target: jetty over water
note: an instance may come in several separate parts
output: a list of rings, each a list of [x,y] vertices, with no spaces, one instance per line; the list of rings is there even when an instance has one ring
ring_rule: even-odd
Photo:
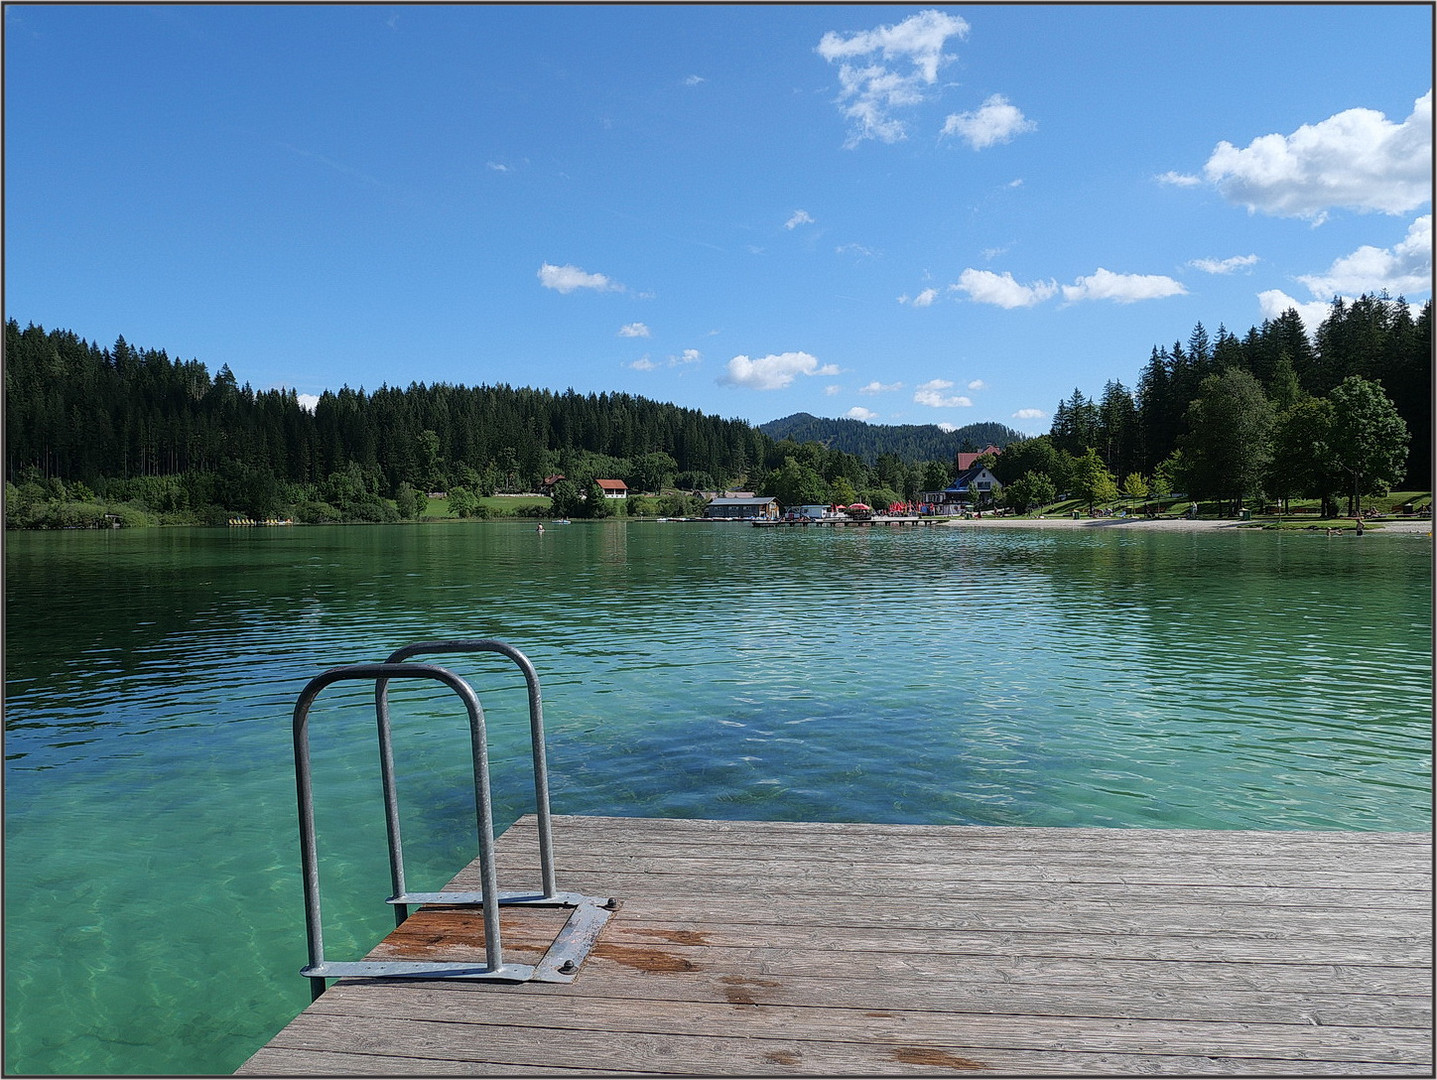
[[[238,1071],[243,1075],[874,1075],[1030,1074],[1431,1075],[1433,1066],[1431,834],[967,827],[557,817],[551,828],[560,887],[620,901],[571,983],[346,978],[336,982]],[[477,910],[433,905],[420,906],[370,957],[482,961],[484,925]],[[504,948],[530,964],[548,949],[566,916],[550,909],[501,908]],[[505,884],[535,875],[538,828],[528,816],[503,833],[495,848]],[[478,888],[477,861],[453,879],[454,891]]]
[[[941,517],[891,516],[854,518],[838,517],[816,519],[803,517],[770,519],[757,519],[750,522],[755,528],[853,527],[892,526],[898,527],[920,526],[931,526],[943,523],[950,519]]]

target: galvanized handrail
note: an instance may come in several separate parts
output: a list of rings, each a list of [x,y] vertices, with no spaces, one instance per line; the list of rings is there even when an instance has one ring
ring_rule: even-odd
[[[315,698],[325,687],[342,680],[387,681],[394,678],[422,678],[441,682],[461,696],[468,713],[472,747],[482,890],[485,896],[498,899],[486,734],[482,707],[469,684],[448,670],[432,665],[407,663],[351,664],[328,670],[306,683],[293,714],[293,734],[299,809],[309,963],[301,973],[310,977],[312,994],[317,998],[325,989],[325,973],[339,974],[356,965],[325,964],[323,948],[318,865],[313,808],[313,791],[308,738],[309,711]],[[497,903],[483,904],[485,931],[485,974],[498,977],[504,972]]]
[[[541,696],[537,674],[532,664],[522,652],[507,643],[492,639],[455,639],[420,642],[396,649],[385,661],[389,664],[399,664],[415,656],[445,653],[489,652],[501,654],[514,661],[525,677],[528,694],[541,877],[544,898],[555,898],[557,894],[553,857],[549,792]],[[398,804],[391,744],[388,699],[388,677],[376,681],[376,711],[380,749],[381,778],[389,843],[391,878],[393,893],[389,901],[395,908],[396,927],[408,916],[407,896],[418,903],[419,894],[408,894],[405,882]]]

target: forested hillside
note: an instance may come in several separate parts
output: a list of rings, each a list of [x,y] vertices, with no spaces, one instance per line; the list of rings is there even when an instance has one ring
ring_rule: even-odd
[[[480,493],[533,490],[551,473],[615,476],[650,490],[664,483],[703,488],[723,486],[761,463],[770,441],[742,420],[728,420],[626,394],[588,394],[496,386],[467,387],[444,384],[325,392],[312,412],[301,407],[292,391],[256,391],[237,380],[227,366],[211,377],[204,364],[129,345],[122,337],[106,350],[68,331],[19,326],[13,319],[6,324],[6,475],[15,483],[80,484],[113,500],[138,500],[159,511],[204,507],[270,517],[288,503],[378,504],[406,488],[422,492],[460,484]]]
[[[1295,309],[1238,337],[1220,326],[1214,337],[1199,323],[1184,342],[1153,349],[1133,391],[1111,379],[1096,399],[1077,389],[1056,407],[1049,435],[1017,445],[1000,459],[995,470],[1014,506],[1040,505],[1054,492],[1069,492],[1097,504],[1125,493],[1136,498],[1177,489],[1233,507],[1252,500],[1320,499],[1333,513],[1340,496],[1352,511],[1360,497],[1383,493],[1400,483],[1410,491],[1431,487],[1431,300],[1414,317],[1406,301],[1384,295],[1335,302],[1311,339]]]
[[[822,418],[801,412],[760,425],[758,429],[775,440],[790,439],[799,443],[814,441],[832,449],[852,454],[869,461],[875,461],[880,455],[893,454],[910,464],[933,460],[952,461],[957,453],[979,451],[991,444],[1000,448],[1027,436],[1018,431],[995,422],[974,423],[949,432],[935,425],[888,425],[867,423],[859,420]]]
[[[1237,337],[1222,327],[1211,337],[1201,324],[1171,347],[1154,347],[1133,391],[1111,378],[1096,399],[1078,389],[1056,406],[1049,434],[1029,440],[1000,424],[975,424],[947,434],[932,425],[884,426],[798,414],[761,427],[627,394],[441,384],[325,392],[311,412],[289,391],[255,391],[224,366],[212,377],[204,364],[118,341],[105,349],[69,331],[5,324],[6,526],[39,527],[163,521],[209,523],[237,514],[314,521],[384,521],[419,515],[426,491],[449,491],[451,513],[479,512],[479,496],[534,490],[555,473],[568,478],[555,492],[555,512],[600,514],[616,509],[586,495],[595,478],[623,479],[632,490],[673,496],[665,507],[630,501],[630,512],[695,513],[688,492],[741,486],[778,497],[783,504],[915,501],[952,480],[956,452],[996,444],[1004,451],[992,467],[1005,488],[999,499],[1020,510],[1068,492],[1094,502],[1181,489],[1235,506],[1250,499],[1320,498],[1330,506],[1402,484],[1416,490],[1431,485],[1431,302],[1414,315],[1401,299],[1366,297],[1337,303],[1311,340],[1295,310]]]

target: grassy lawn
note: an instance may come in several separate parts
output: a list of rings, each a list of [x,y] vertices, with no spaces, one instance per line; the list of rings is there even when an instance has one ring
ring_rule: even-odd
[[[486,507],[491,518],[509,517],[517,515],[525,508],[538,506],[547,515],[552,501],[546,496],[521,496],[500,496],[484,497],[479,500],[480,505]],[[421,517],[428,518],[452,519],[448,499],[437,499],[429,498],[426,508],[421,511]]]

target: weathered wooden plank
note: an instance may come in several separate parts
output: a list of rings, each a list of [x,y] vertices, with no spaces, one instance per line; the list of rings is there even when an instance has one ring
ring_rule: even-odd
[[[888,856],[964,853],[1002,857],[1024,856],[1084,857],[1100,851],[1135,857],[1185,856],[1240,860],[1256,856],[1273,856],[1291,859],[1373,859],[1384,853],[1413,853],[1428,849],[1428,844],[1401,833],[1153,833],[1146,830],[1108,829],[1074,829],[1060,839],[1031,836],[1035,830],[1013,829],[1013,839],[953,827],[954,836],[901,837],[879,832],[823,834],[822,844],[812,843],[813,833],[766,838],[764,834],[685,832],[664,829],[648,833],[646,822],[644,832],[629,832],[569,833],[555,839],[560,849],[599,850],[621,856],[641,852],[663,855],[688,852],[749,852],[761,858],[798,853],[806,857],[856,857],[869,860],[879,853]],[[527,820],[518,822],[503,839],[514,844],[534,833]],[[1368,836],[1367,843],[1337,838],[1346,836]]]
[[[969,931],[990,933],[1035,931],[1092,935],[1133,934],[1307,937],[1316,940],[1343,937],[1367,940],[1406,939],[1429,942],[1432,929],[1428,915],[1414,906],[1403,909],[1361,909],[1267,908],[1256,905],[1197,905],[1177,896],[1167,901],[1147,890],[1141,903],[1134,901],[1117,907],[1111,902],[1082,898],[1047,901],[1022,898],[944,901],[922,900],[897,903],[866,903],[843,897],[644,898],[645,919],[678,925],[706,923],[760,935],[777,926],[787,933],[800,928],[822,928],[856,933],[877,932],[893,935]],[[414,911],[406,932],[415,933],[448,908],[428,907]],[[561,910],[543,924],[558,929],[567,913]],[[500,925],[505,929],[522,918],[506,910]],[[524,916],[524,926],[536,917]]]
[[[1192,903],[1187,896],[1154,889],[1126,896],[1120,908],[1110,899],[1098,899],[1077,893],[1053,899],[1006,895],[948,899],[914,898],[899,903],[845,902],[843,897],[757,897],[647,898],[643,904],[649,917],[698,920],[731,925],[820,926],[886,929],[1030,929],[1039,924],[1046,930],[1099,933],[1162,930],[1174,932],[1357,934],[1374,936],[1429,934],[1431,922],[1416,904],[1402,907],[1314,907]]]
[[[1167,960],[1191,959],[1424,966],[1432,960],[1430,940],[1420,936],[1367,937],[1259,934],[1215,931],[1172,934],[1095,931],[1064,932],[1039,929],[981,931],[888,929],[878,932],[849,928],[793,927],[789,926],[727,927],[705,924],[701,931],[684,931],[677,942],[673,931],[619,923],[605,938],[611,945],[626,941],[646,945],[690,944],[709,947],[789,949],[841,961],[842,954],[861,953],[884,959],[909,955],[958,957],[995,954]]]
[[[971,956],[999,955],[1141,960],[1216,960],[1255,963],[1354,964],[1423,967],[1430,963],[1432,953],[1429,935],[1296,934],[1214,929],[1200,931],[1147,933],[1099,928],[1069,931],[1044,929],[925,929],[733,924],[702,922],[686,917],[680,926],[655,920],[646,911],[643,921],[619,918],[607,930],[595,954],[680,947],[690,949],[769,950],[775,958],[788,952],[804,956],[813,964],[838,966],[855,964],[854,953],[869,957],[874,964],[905,964],[915,957],[956,964]],[[409,956],[427,957],[428,946],[448,942],[466,947],[469,955],[451,958],[483,959],[482,916],[474,909],[433,909],[416,913],[385,945],[379,955],[396,958],[408,942]],[[549,921],[547,936],[517,915],[509,917],[508,947],[542,954],[558,927]]]
[[[1211,834],[1208,842],[1181,846],[1156,843],[1123,830],[1088,833],[1083,842],[1066,844],[1032,843],[1003,844],[998,838],[955,838],[948,841],[927,837],[911,842],[893,838],[855,836],[817,846],[792,838],[772,844],[707,836],[701,833],[622,838],[613,834],[570,836],[556,842],[556,852],[575,855],[597,854],[612,858],[689,856],[735,858],[766,862],[781,854],[800,862],[873,860],[880,854],[883,864],[970,857],[995,862],[1046,859],[1063,862],[1113,858],[1148,864],[1178,855],[1187,859],[1239,866],[1272,859],[1299,869],[1316,863],[1380,865],[1391,858],[1428,851],[1427,845],[1372,842],[1368,844],[1271,841],[1264,845],[1251,840],[1223,842],[1220,834]]]
[[[1072,1017],[1119,1020],[1242,1022],[1267,1025],[1431,1029],[1432,1005],[1416,986],[1412,996],[1227,989],[1220,995],[1188,984],[1156,986],[1139,979],[1101,983],[1102,969],[1093,968],[1086,983],[1044,986],[1040,981],[995,981],[935,977],[910,984],[888,979],[879,971],[845,981],[801,976],[762,978],[713,972],[665,972],[663,978],[617,970],[600,962],[585,972],[585,984],[535,984],[501,993],[522,1001],[529,996],[579,998],[617,1008],[619,1002],[684,1002],[752,1008],[827,1009],[847,1024],[883,1017],[902,1017],[913,1031],[915,1019],[927,1016],[943,1022],[961,1015]],[[488,1005],[474,1003],[471,986],[437,981],[399,985],[387,994],[382,1007],[387,1015],[425,1017],[489,1015]],[[367,1015],[376,1005],[355,1000],[346,984],[325,995],[323,1011]]]
[[[785,836],[804,844],[821,835],[825,845],[841,842],[845,837],[862,836],[905,845],[924,838],[944,845],[970,842],[977,837],[995,842],[999,848],[1039,841],[1056,846],[1087,847],[1094,838],[1118,838],[1134,844],[1153,844],[1170,848],[1205,847],[1215,842],[1250,845],[1259,850],[1277,845],[1348,845],[1364,848],[1377,844],[1400,844],[1430,849],[1433,837],[1428,832],[1340,832],[1301,830],[1273,831],[1260,830],[1144,829],[1028,826],[991,826],[792,821],[587,816],[563,816],[566,836],[593,837],[607,833],[622,839],[687,835],[772,846]],[[505,839],[536,826],[533,814],[523,816],[504,831]]]
[[[297,1077],[314,1076],[393,1076],[411,1074],[469,1076],[488,1072],[519,1076],[602,1076],[606,1077],[653,1076],[654,1072],[617,1071],[605,1068],[569,1068],[552,1065],[503,1064],[502,1069],[484,1069],[482,1062],[455,1058],[400,1056],[269,1045],[251,1058],[236,1075]]]
[[[1404,1065],[1414,1073],[1423,1064],[1378,1046],[1366,1051],[1329,1042],[1334,1049],[1348,1051],[1325,1058],[1298,1044],[1275,1051],[1261,1045],[1252,1053],[1246,1046],[1262,1042],[1239,1029],[1223,1033],[1225,1041],[1184,1049],[1165,1040],[1179,1031],[1118,1029],[1090,1032],[1073,1023],[1065,1030],[1015,1035],[1013,1023],[993,1022],[994,1031],[954,1031],[942,1042],[815,1039],[807,1036],[704,1034],[677,1025],[651,1031],[638,1022],[619,1032],[569,1026],[538,1029],[514,1025],[368,1018],[359,1026],[349,1017],[308,1011],[276,1039],[274,1045],[288,1049],[346,1047],[350,1052],[398,1057],[404,1048],[425,1058],[454,1058],[500,1066],[591,1068],[598,1059],[618,1070],[741,1076],[793,1072],[858,1075],[912,1074],[917,1066],[933,1072],[985,1070],[1019,1072],[1046,1056],[1049,1072],[1103,1073],[1119,1058],[1185,1058],[1189,1071],[1245,1071],[1224,1062],[1266,1060],[1277,1066],[1272,1072],[1309,1072],[1316,1062],[1347,1062],[1357,1065]]]
[[[296,1048],[266,1047],[247,1062],[237,1075],[271,1076],[430,1075],[551,1075],[654,1076],[666,1073],[610,1070],[570,1069],[551,1065],[537,1066],[459,1059],[388,1057]],[[1109,1076],[1126,1074],[1188,1076],[1211,1072],[1250,1076],[1292,1076],[1294,1071],[1291,1062],[1231,1058],[1084,1054],[1082,1069],[1091,1076]],[[1303,1063],[1303,1076],[1411,1076],[1424,1074],[1411,1066],[1376,1063],[1315,1061]],[[897,1066],[884,1070],[868,1070],[874,1075],[945,1075],[986,1071],[945,1063],[946,1051],[906,1053]],[[1057,1065],[1050,1055],[1008,1050],[1001,1072],[1007,1075],[1072,1075],[1080,1067],[1072,1064]],[[771,1051],[762,1071],[755,1070],[754,1075],[824,1075],[847,1074],[844,1065],[820,1071],[805,1063],[798,1052]]]
[[[888,878],[846,872],[841,868],[787,868],[764,874],[757,870],[706,865],[700,860],[626,860],[620,869],[596,862],[587,866],[570,865],[562,868],[560,881],[575,889],[579,884],[626,879],[625,889],[629,895],[691,892],[728,893],[761,889],[783,895],[810,895],[820,892],[849,892],[868,895],[906,894],[955,897],[970,880],[1040,885],[1048,884],[1216,887],[1233,887],[1233,876],[1218,869],[1184,868],[1179,861],[1153,869],[1110,872],[1102,868],[1035,865],[985,869],[935,865],[921,869],[904,867]],[[1391,870],[1333,874],[1253,868],[1240,882],[1251,887],[1298,887],[1340,889],[1349,883],[1358,887],[1403,889],[1414,893],[1413,900],[1430,887],[1424,874]],[[506,865],[499,878],[504,887],[531,888],[538,878],[516,877]],[[468,874],[456,879],[456,887],[472,887],[478,874]],[[607,896],[615,888],[603,887]]]
[[[1004,954],[964,957],[960,964],[946,958],[905,958],[885,965],[886,981],[876,980],[874,965],[854,962],[817,964],[814,956],[804,951],[671,946],[661,948],[602,945],[585,964],[583,986],[590,989],[617,969],[647,978],[679,974],[723,978],[734,972],[753,973],[763,982],[811,978],[822,985],[826,1000],[844,999],[878,1008],[899,986],[914,985],[918,994],[936,993],[955,985],[971,995],[974,986],[1012,985],[1038,993],[1046,988],[1061,996],[1096,986],[1115,991],[1125,986],[1139,995],[1226,996],[1237,1002],[1244,991],[1280,994],[1296,1008],[1306,1003],[1315,983],[1331,994],[1368,994],[1430,1010],[1431,968],[1379,966],[1208,961],[1137,961],[1105,958],[1026,957]],[[481,960],[482,950],[445,949],[446,957]],[[392,955],[383,948],[375,956]]]
[[[1285,833],[1265,851],[1233,852],[1220,846],[1220,833],[1202,849],[1177,853],[1159,848],[1148,851],[1135,849],[1134,833],[1124,830],[1076,830],[1089,833],[1087,843],[1063,852],[1026,852],[1022,850],[972,850],[956,840],[944,848],[900,849],[892,839],[843,849],[833,845],[795,847],[794,858],[782,858],[783,852],[753,844],[729,845],[695,837],[668,843],[632,842],[609,845],[570,835],[555,840],[556,857],[564,874],[583,874],[604,868],[646,875],[683,875],[735,880],[761,876],[775,888],[812,887],[814,883],[841,882],[858,891],[866,880],[915,882],[1022,881],[1124,882],[1150,884],[1256,885],[1325,888],[1345,887],[1427,889],[1431,887],[1430,846],[1394,845],[1360,848],[1349,843],[1316,850],[1287,853]],[[499,864],[506,872],[523,872],[537,865],[531,832],[518,825],[499,844]]]
[[[609,861],[628,859],[656,861],[685,860],[728,863],[736,867],[761,867],[780,863],[794,868],[843,866],[860,873],[884,873],[891,867],[949,867],[971,863],[1000,869],[1011,865],[1106,866],[1142,869],[1162,866],[1179,857],[1185,865],[1243,872],[1247,867],[1272,868],[1314,873],[1347,873],[1357,869],[1381,869],[1406,862],[1413,873],[1431,870],[1413,859],[1424,850],[1417,847],[1356,848],[1350,845],[1318,850],[1288,850],[1276,845],[1269,850],[1236,851],[1215,847],[1187,851],[1143,850],[1124,843],[1121,835],[1096,838],[1083,848],[1059,850],[1001,850],[990,847],[969,847],[955,843],[944,848],[934,843],[917,849],[896,848],[894,840],[877,840],[873,845],[850,845],[845,847],[733,845],[679,839],[669,843],[585,844],[573,837],[555,847],[556,853],[570,858]]]
[[[1431,890],[1398,890],[1241,886],[1159,887],[1110,883],[1022,882],[1013,883],[964,881],[960,888],[905,890],[899,881],[883,894],[858,894],[877,917],[910,909],[951,910],[961,906],[982,909],[989,904],[1013,900],[1049,903],[1064,901],[1104,904],[1116,909],[1152,907],[1178,903],[1199,908],[1214,905],[1271,910],[1292,906],[1331,912],[1394,910],[1404,913],[1426,910]],[[745,892],[722,894],[649,890],[646,903],[686,902],[690,896],[698,904],[735,904],[756,907],[807,907],[816,910],[831,903],[838,890],[818,898],[803,892],[790,894],[755,889]],[[642,879],[617,867],[582,875],[560,872],[559,887],[593,894],[627,896],[622,886]]]
[[[615,858],[669,856],[748,858],[756,863],[834,861],[882,867],[887,860],[912,861],[965,858],[1005,861],[1080,861],[1097,858],[1155,864],[1174,857],[1233,865],[1276,859],[1295,868],[1349,864],[1381,866],[1393,861],[1413,861],[1420,866],[1431,851],[1430,842],[1406,838],[1406,834],[1204,833],[1201,842],[1176,832],[1171,841],[1153,839],[1150,832],[1139,830],[1070,830],[1076,835],[1061,842],[1028,836],[1030,830],[1014,828],[1011,842],[999,836],[971,835],[957,827],[955,837],[924,836],[913,839],[875,834],[826,837],[820,846],[803,834],[773,837],[694,831],[568,833],[556,838],[556,851],[570,856],[598,853]],[[534,830],[522,821],[501,840],[500,850],[532,850]],[[1336,838],[1347,836],[1368,837],[1364,842]]]

